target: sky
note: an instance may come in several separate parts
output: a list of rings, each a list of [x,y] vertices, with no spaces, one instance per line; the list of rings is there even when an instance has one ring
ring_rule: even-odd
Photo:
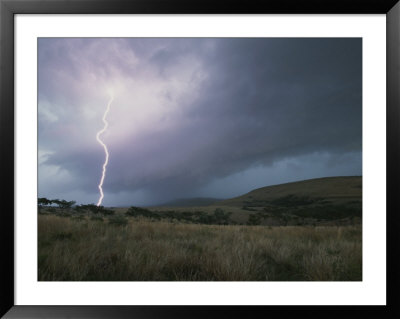
[[[96,135],[104,126],[102,119],[108,103],[113,96],[106,118],[109,124],[107,129],[100,137],[109,150],[109,160],[103,185],[104,197],[102,206],[139,206],[154,205],[176,199],[196,197],[231,198],[265,186],[319,177],[362,175],[362,38],[38,38],[38,196],[56,199],[74,200],[82,204],[97,203],[100,195],[98,187],[105,158],[104,148],[96,141]]]

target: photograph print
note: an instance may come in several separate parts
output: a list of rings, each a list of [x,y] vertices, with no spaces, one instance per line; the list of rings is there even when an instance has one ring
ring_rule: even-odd
[[[38,38],[38,281],[362,281],[362,38]]]

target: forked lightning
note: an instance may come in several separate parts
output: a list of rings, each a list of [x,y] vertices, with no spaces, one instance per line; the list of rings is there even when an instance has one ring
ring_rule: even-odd
[[[102,175],[98,187],[100,194],[99,200],[98,201],[97,206],[100,206],[104,197],[103,189],[102,188],[106,173],[106,169],[109,159],[109,153],[106,145],[100,138],[101,135],[106,131],[108,127],[108,123],[106,119],[108,113],[114,97],[111,95],[106,109],[103,115],[102,120],[104,124],[104,125],[103,129],[98,132],[96,136],[96,138],[98,142],[104,149],[105,155],[105,159],[104,163],[102,167]]]

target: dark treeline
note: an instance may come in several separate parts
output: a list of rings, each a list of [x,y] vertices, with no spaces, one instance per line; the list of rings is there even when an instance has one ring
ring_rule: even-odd
[[[68,201],[56,199],[54,200],[50,200],[46,198],[38,198],[38,206],[40,214],[50,214],[52,213],[64,217],[71,217],[74,215],[79,215],[82,219],[84,215],[91,216],[93,220],[101,220],[103,216],[113,217],[110,222],[117,224],[126,224],[126,218],[132,217],[136,217],[148,219],[154,221],[162,220],[171,222],[176,221],[187,223],[217,225],[237,224],[236,222],[230,219],[232,212],[225,212],[217,207],[213,213],[208,213],[201,211],[192,212],[188,211],[180,212],[172,211],[152,211],[145,208],[132,206],[123,214],[115,214],[114,210],[92,204],[75,205],[76,201]]]
[[[176,220],[182,222],[201,224],[216,225],[220,225],[237,224],[230,219],[231,212],[224,212],[221,208],[216,208],[213,214],[209,214],[205,212],[199,211],[192,212],[188,211],[181,212],[171,211],[173,210],[160,212],[158,211],[151,211],[144,208],[131,206],[125,214],[132,217],[142,217],[151,219],[156,220]]]
[[[77,201],[69,201],[57,199],[38,198],[38,204],[39,210],[45,207],[49,209],[50,212],[55,212],[50,209],[55,207],[53,205],[59,208],[65,210],[72,211],[72,209],[79,213],[83,213],[90,212],[94,214],[113,215],[114,211],[110,209],[107,209],[103,206],[98,206],[94,204],[89,204],[75,205]]]
[[[120,225],[124,225],[128,222],[129,218],[134,218],[147,219],[151,221],[157,221],[176,222],[194,224],[219,225],[256,225],[279,226],[324,225],[353,225],[361,222],[362,215],[361,202],[354,202],[335,204],[314,200],[304,197],[297,197],[293,195],[289,195],[272,201],[253,204],[247,203],[242,208],[243,214],[240,218],[236,216],[232,217],[232,212],[217,208],[213,211],[186,211],[164,210],[161,211],[132,206],[124,212],[104,207],[93,204],[88,204],[76,205],[76,201],[69,201],[57,199],[38,198],[38,210],[39,214],[54,214],[64,217],[84,218],[88,217],[92,219],[99,220],[105,217],[112,223]]]
[[[57,199],[38,198],[38,204],[40,207],[47,206],[51,206],[54,204],[60,208],[70,208],[77,202],[75,201],[69,201]]]

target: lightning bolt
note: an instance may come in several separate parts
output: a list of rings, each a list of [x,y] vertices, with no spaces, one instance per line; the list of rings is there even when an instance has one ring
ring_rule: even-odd
[[[99,200],[98,201],[97,206],[100,206],[104,197],[103,189],[102,188],[106,173],[106,169],[109,159],[109,153],[106,145],[100,138],[101,135],[106,131],[108,127],[108,123],[106,119],[108,113],[113,100],[114,99],[112,95],[111,95],[106,109],[103,115],[102,120],[104,124],[104,125],[103,129],[98,132],[96,136],[96,138],[99,144],[103,147],[105,154],[105,159],[104,163],[102,167],[102,175],[98,187],[100,194]]]

